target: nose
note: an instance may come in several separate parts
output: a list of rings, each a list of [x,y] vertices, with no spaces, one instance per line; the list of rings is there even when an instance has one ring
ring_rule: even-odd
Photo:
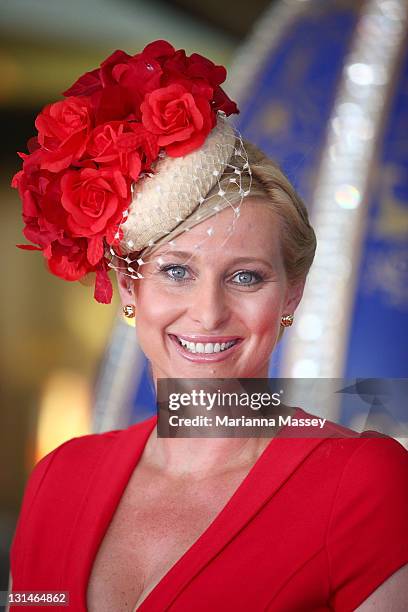
[[[221,331],[222,326],[224,325],[230,316],[230,309],[223,288],[215,277],[206,276],[196,281],[190,304],[190,314],[191,318],[202,331]]]

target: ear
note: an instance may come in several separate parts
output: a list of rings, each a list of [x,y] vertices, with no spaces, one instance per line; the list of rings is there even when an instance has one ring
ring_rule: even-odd
[[[294,314],[295,311],[303,295],[306,279],[302,279],[294,284],[288,285],[284,306],[283,305],[284,310],[283,314]]]
[[[134,282],[131,277],[120,270],[115,270],[116,275],[119,294],[122,306],[129,304],[134,304],[135,302]]]

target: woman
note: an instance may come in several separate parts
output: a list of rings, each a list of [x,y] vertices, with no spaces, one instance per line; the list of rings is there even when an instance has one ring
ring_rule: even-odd
[[[156,417],[129,428],[70,440],[39,461],[28,482],[11,552],[12,590],[68,592],[72,610],[235,610],[405,610],[408,599],[408,452],[392,438],[361,434],[327,421],[322,434],[312,428],[304,438],[291,437],[288,427],[277,427],[272,438],[167,439],[157,436]],[[71,281],[93,271],[96,275],[95,297],[110,302],[106,255],[111,255],[125,316],[136,317],[138,340],[150,363],[155,386],[159,378],[267,378],[269,359],[284,328],[292,322],[314,254],[315,238],[302,202],[278,168],[251,144],[238,142],[218,110],[228,114],[237,110],[220,87],[223,71],[201,56],[189,57],[160,40],[132,58],[119,51],[71,87],[65,107],[48,107],[36,122],[39,137],[16,182],[24,203],[25,235],[42,249],[51,271]],[[140,61],[152,75],[150,91],[144,91],[146,78],[141,79]],[[288,407],[287,415],[304,418],[310,413]],[[132,184],[132,201],[128,210],[126,188]],[[113,122],[110,104],[114,98],[117,119]],[[154,176],[139,175],[151,165]]]

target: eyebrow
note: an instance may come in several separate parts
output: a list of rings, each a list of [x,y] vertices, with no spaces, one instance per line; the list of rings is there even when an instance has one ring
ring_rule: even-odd
[[[229,265],[249,262],[250,263],[262,263],[268,267],[273,268],[273,264],[271,262],[261,258],[257,257],[242,256],[235,258],[229,262],[228,261]],[[191,259],[196,262],[197,258],[193,252],[175,250],[171,250],[165,252],[158,255],[160,257],[165,255],[170,256]]]

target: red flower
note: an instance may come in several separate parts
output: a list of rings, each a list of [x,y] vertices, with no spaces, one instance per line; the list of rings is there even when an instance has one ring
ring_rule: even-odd
[[[135,120],[139,121],[141,117],[140,106],[145,94],[159,87],[162,71],[159,63],[153,59],[143,57],[142,54],[132,57],[121,51],[117,51],[101,64],[100,77],[102,89],[98,92],[94,93],[92,97],[96,110],[97,123],[100,123],[116,119]]]
[[[143,52],[134,56],[129,55],[123,51],[117,50],[102,63],[100,69],[87,73],[75,82],[71,88],[64,92],[64,96],[73,95],[90,95],[95,109],[96,122],[101,123],[113,120],[140,120],[140,106],[145,94],[159,87],[162,71],[160,64],[154,57],[165,51],[160,46],[156,48],[152,47],[146,54]]]
[[[87,258],[87,240],[84,238],[73,238],[65,235],[61,237],[58,241],[54,241],[44,252],[50,271],[61,278],[70,281],[74,281],[79,279],[89,272],[90,268]]]
[[[141,161],[140,156],[134,145],[135,143],[134,133],[130,128],[130,124],[124,122],[116,121],[104,124],[94,129],[87,147],[87,152],[94,162],[96,162],[100,167],[105,166],[115,167],[121,171],[123,175],[128,175],[136,182],[141,170]]]
[[[156,60],[161,64],[169,58],[173,56],[176,52],[174,47],[168,42],[164,40],[159,39],[145,46],[145,47],[140,55],[147,59],[151,59]]]
[[[38,132],[38,142],[41,147],[40,167],[53,172],[58,172],[66,168],[72,163],[80,158],[84,152],[88,136],[92,128],[92,107],[88,97],[71,97],[64,100],[46,106],[38,116],[35,122]]]
[[[184,50],[178,50],[176,54],[165,62],[163,69],[164,72],[161,85],[166,86],[177,84],[182,86],[195,97],[200,96],[206,98],[210,103],[213,97],[213,88],[208,81],[202,78],[196,78],[188,75],[188,59]],[[212,124],[216,124],[214,120]]]
[[[226,70],[223,66],[214,64],[212,61],[199,54],[193,54],[187,57],[184,50],[178,50],[173,56],[168,58],[163,65],[163,69],[164,75],[162,80],[165,85],[171,84],[176,82],[184,86],[194,95],[201,95],[211,100],[213,112],[221,110],[228,115],[235,113],[239,113],[237,106],[226,94],[220,86],[226,79]]]
[[[103,169],[85,168],[79,171],[67,171],[62,178],[61,183],[62,192],[61,201],[64,208],[67,213],[66,228],[72,237],[88,237],[87,257],[90,264],[95,266],[102,258],[104,254],[103,236],[109,244],[115,243],[115,236],[118,225],[123,219],[123,212],[127,209],[130,198],[129,185],[119,170],[111,169]]]
[[[66,236],[57,241],[53,242],[48,248],[44,250],[44,255],[47,261],[48,267],[51,272],[62,279],[70,281],[75,281],[80,279],[90,272],[96,272],[94,296],[97,301],[101,303],[110,303],[112,298],[112,285],[107,273],[108,269],[106,260],[102,260],[95,266],[90,266],[87,257],[88,246],[86,238],[71,238]]]
[[[64,96],[89,96],[101,89],[118,83],[123,72],[123,67],[132,63],[138,66],[140,78],[143,72],[145,77],[149,78],[156,75],[151,75],[153,67],[157,70],[165,60],[174,55],[175,51],[174,47],[166,41],[162,40],[157,40],[147,45],[142,52],[132,56],[121,50],[117,50],[113,53],[101,63],[100,68],[87,72],[74,82],[72,86],[63,93]],[[137,86],[145,84],[137,79],[138,82],[132,85]]]
[[[22,215],[25,223],[23,233],[26,238],[43,248],[47,247],[52,241],[62,236],[65,217],[65,212],[61,205],[60,177],[47,172],[38,172],[29,173],[25,171],[20,171],[13,177],[12,187],[17,188],[23,205]],[[21,248],[33,248],[28,245],[17,245]]]
[[[116,50],[101,63],[100,68],[100,79],[102,87],[108,87],[109,85],[113,85],[117,83],[117,79],[113,77],[113,72],[116,66],[125,65],[132,59],[132,56],[125,52],[121,50]]]
[[[212,127],[212,116],[209,102],[204,97],[194,96],[181,85],[176,84],[155,90],[152,94],[147,94],[141,107],[143,125],[151,132],[158,135],[158,142],[159,146],[165,147],[167,153],[174,157],[185,155],[201,146]]]
[[[100,74],[100,67],[91,71],[85,73],[78,78],[71,87],[64,91],[62,95],[66,97],[71,96],[91,96],[95,92],[102,88],[102,84]]]
[[[214,88],[225,81],[227,74],[225,67],[221,65],[217,65],[207,58],[199,54],[195,53],[188,58],[186,74],[193,78],[205,79]]]
[[[221,87],[217,86],[214,91],[214,97],[212,102],[212,106],[213,110],[217,111],[219,110],[224,112],[228,116],[232,114],[239,114],[239,110],[235,102],[230,99]]]
[[[146,46],[142,52],[131,56],[120,50],[116,51],[101,64],[100,73],[100,82],[103,87],[108,87],[117,84],[138,96],[139,106],[146,92],[151,92],[161,86],[160,80],[162,73],[162,65],[166,60],[174,55],[175,51],[174,47],[167,42],[162,40],[158,40]]]
[[[146,130],[142,124],[116,121],[104,124],[95,128],[88,143],[87,152],[94,162],[101,166],[117,167],[123,175],[131,177],[135,182],[138,178],[141,170],[149,170],[152,162],[157,158],[159,151],[157,137]]]
[[[130,59],[127,63],[117,64],[112,71],[112,76],[115,82],[132,94],[135,104],[139,103],[143,100],[144,94],[160,87],[160,80],[162,73],[161,65],[155,60],[141,56],[137,56]]]
[[[124,147],[133,146],[138,151],[142,161],[142,166],[143,170],[147,171],[151,169],[151,165],[158,157],[160,149],[156,135],[146,130],[144,126],[140,123],[130,123],[129,126],[134,134],[123,135],[120,146]]]

